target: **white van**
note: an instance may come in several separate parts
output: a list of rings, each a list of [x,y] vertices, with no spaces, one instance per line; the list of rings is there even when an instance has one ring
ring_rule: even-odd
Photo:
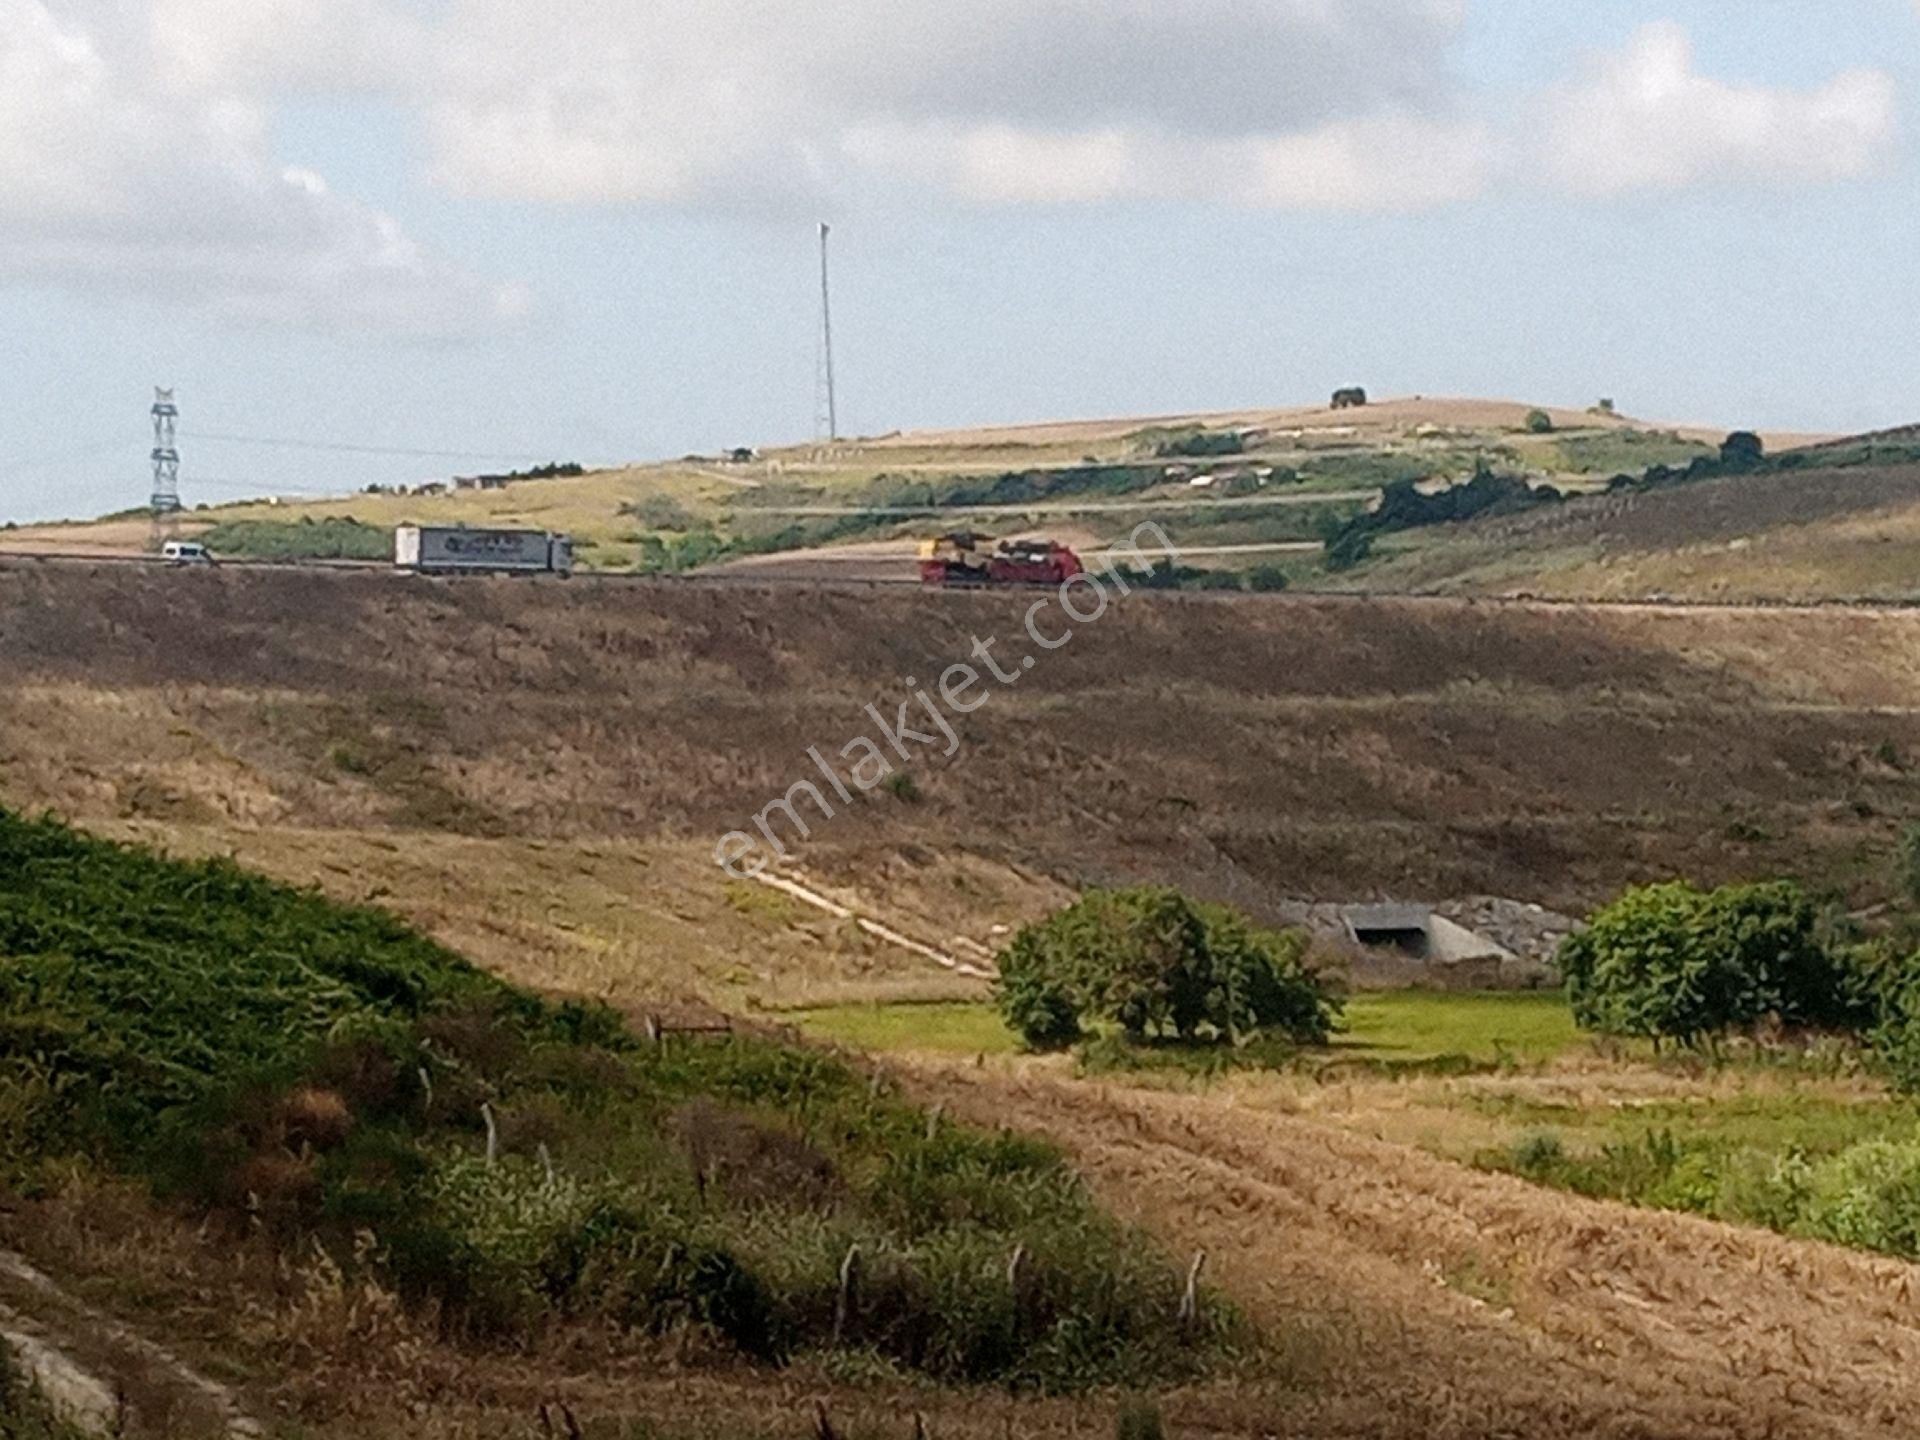
[[[164,561],[175,566],[209,566],[214,563],[211,553],[204,544],[188,541],[166,541],[162,548],[161,555]]]

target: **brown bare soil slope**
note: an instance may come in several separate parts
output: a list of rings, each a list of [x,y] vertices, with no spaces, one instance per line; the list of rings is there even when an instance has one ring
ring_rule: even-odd
[[[1052,654],[1039,653],[1022,628],[1030,597],[652,585],[453,583],[309,572],[154,573],[58,566],[0,567],[0,797],[80,817],[215,829],[420,832],[480,839],[668,839],[700,852],[813,771],[804,751],[880,734],[864,705],[893,716],[910,676],[929,683],[988,637],[1001,664],[1036,663],[961,724],[958,754],[914,762],[918,798],[878,790],[847,807],[800,849],[818,876],[849,879],[946,849],[966,850],[1072,882],[1160,876],[1259,909],[1276,897],[1504,893],[1574,910],[1630,880],[1668,874],[1798,873],[1870,890],[1879,852],[1920,804],[1920,614],[1563,609],[1428,601],[1127,599]]]
[[[1907,1435],[1920,1393],[1920,1335],[1913,1304],[1920,1268],[1675,1215],[1646,1212],[1554,1194],[1290,1115],[1224,1105],[1204,1097],[1156,1095],[1041,1077],[946,1069],[925,1074],[919,1088],[964,1115],[1050,1135],[1073,1155],[1106,1202],[1182,1249],[1207,1249],[1217,1281],[1278,1334],[1330,1322],[1344,1354],[1366,1357],[1335,1372],[1303,1423],[1315,1435],[1738,1437]]]

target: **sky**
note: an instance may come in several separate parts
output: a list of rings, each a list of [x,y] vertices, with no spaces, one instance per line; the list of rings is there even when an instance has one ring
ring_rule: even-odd
[[[1603,395],[1641,417],[1767,428],[1847,431],[1920,421],[1920,0],[1060,0],[0,0],[0,521],[96,515],[145,503],[152,386],[177,390],[186,503],[361,487],[554,460],[606,463],[809,439],[815,431],[819,220],[831,223],[843,432],[1317,403],[1335,386],[1586,406]]]

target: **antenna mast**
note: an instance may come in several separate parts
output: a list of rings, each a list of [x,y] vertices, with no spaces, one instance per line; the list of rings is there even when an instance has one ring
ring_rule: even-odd
[[[819,226],[821,285],[821,367],[818,379],[816,430],[824,426],[825,438],[830,442],[839,440],[834,366],[830,292],[829,249],[830,226],[823,221]]]
[[[151,411],[153,438],[150,502],[153,543],[156,549],[165,541],[182,506],[178,489],[179,456],[176,441],[178,411],[173,390],[156,387]]]

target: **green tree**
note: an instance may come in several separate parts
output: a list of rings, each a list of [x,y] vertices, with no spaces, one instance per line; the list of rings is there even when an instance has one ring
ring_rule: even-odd
[[[1575,1017],[1581,1027],[1603,1033],[1677,1040],[1689,1045],[1771,1017],[1791,1026],[1846,1026],[1854,1015],[1843,971],[1818,940],[1816,908],[1795,885],[1781,883],[1728,887],[1708,893],[1681,882],[1634,889],[1592,916],[1586,929],[1564,942],[1559,958]]]
[[[1136,1041],[1152,1036],[1190,1042],[1203,1037],[1230,1042],[1276,1030],[1301,1043],[1321,1043],[1332,1030],[1337,1005],[1307,960],[1307,940],[1302,934],[1267,932],[1226,908],[1196,904],[1171,888],[1151,887],[1119,891],[1095,890],[1047,920],[1023,929],[999,957],[998,1003],[1006,1020],[1035,1049],[1057,1049],[1073,1042],[1092,1024],[1114,1025]]]
[[[1723,468],[1737,472],[1754,470],[1759,467],[1765,459],[1765,447],[1761,437],[1751,431],[1738,431],[1729,434],[1721,446],[1720,459]]]
[[[1556,427],[1550,414],[1543,409],[1536,409],[1529,412],[1525,420],[1525,427],[1528,432],[1535,434],[1552,434]]]

